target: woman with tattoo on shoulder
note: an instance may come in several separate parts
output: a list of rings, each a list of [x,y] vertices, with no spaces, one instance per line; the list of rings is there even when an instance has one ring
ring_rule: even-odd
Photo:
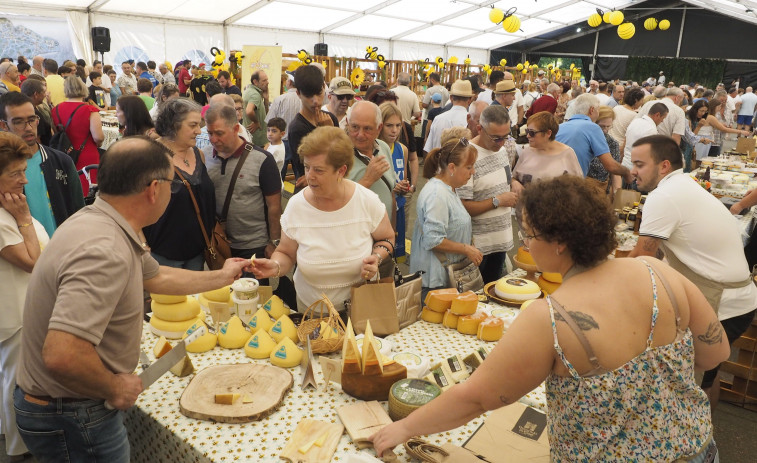
[[[536,301],[518,316],[489,356],[471,377],[405,418],[386,427],[371,437],[379,455],[412,437],[455,428],[488,411],[514,402],[546,380],[548,426],[552,461],[673,461],[718,462],[707,396],[695,381],[694,370],[708,370],[727,358],[730,351],[717,316],[700,291],[684,277],[657,259],[606,259],[616,245],[613,227],[615,220],[606,196],[579,177],[564,175],[526,187],[517,206],[522,239],[542,272],[560,272],[564,283],[551,296]]]

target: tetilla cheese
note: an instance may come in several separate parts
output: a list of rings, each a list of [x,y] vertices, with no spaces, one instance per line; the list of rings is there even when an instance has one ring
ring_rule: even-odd
[[[294,342],[298,342],[297,330],[291,319],[286,315],[281,315],[271,327],[268,331],[268,333],[276,342],[280,342],[284,337],[288,338]]]
[[[288,368],[294,367],[300,364],[303,356],[303,351],[297,347],[291,339],[285,336],[274,348],[270,355],[270,360],[272,364],[279,367]]]
[[[269,358],[271,353],[276,346],[276,343],[266,331],[260,330],[258,332],[252,335],[245,345],[245,354],[249,357],[255,359],[262,359]]]
[[[222,347],[228,349],[235,349],[243,347],[251,335],[244,327],[240,319],[235,315],[220,327],[218,335],[218,344]]]
[[[206,332],[202,336],[186,346],[186,351],[194,353],[199,353],[206,352],[213,349],[217,344],[217,335],[206,329]],[[182,338],[185,338],[193,333],[202,326],[208,327],[203,321],[198,320],[189,328],[186,331]]]
[[[270,314],[271,318],[277,320],[283,315],[288,315],[291,311],[285,307],[283,302],[278,296],[274,295],[263,304],[263,308]]]
[[[248,323],[251,332],[254,333],[258,332],[260,330],[267,331],[273,326],[274,322],[270,317],[268,312],[261,307],[253,316]]]

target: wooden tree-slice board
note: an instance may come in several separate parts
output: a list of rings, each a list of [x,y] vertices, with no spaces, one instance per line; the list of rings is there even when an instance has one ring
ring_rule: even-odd
[[[244,423],[258,420],[268,415],[280,405],[286,393],[293,386],[293,375],[285,369],[275,366],[252,363],[245,364],[217,365],[206,368],[196,374],[184,391],[180,400],[180,410],[186,417],[230,423]],[[215,395],[221,393],[240,393],[240,398],[232,405],[215,404]],[[242,403],[245,395],[252,399],[251,403]]]
[[[340,423],[334,423],[305,418],[299,422],[295,430],[281,453],[280,458],[292,463],[317,463],[330,462],[344,431],[344,426]],[[326,434],[325,440],[322,446],[313,445],[303,454],[297,450],[307,445]]]

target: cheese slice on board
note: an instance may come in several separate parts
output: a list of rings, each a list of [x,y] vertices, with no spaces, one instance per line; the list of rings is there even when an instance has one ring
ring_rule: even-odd
[[[215,394],[215,404],[233,405],[235,401],[239,399],[240,395],[239,393],[221,393],[219,394]]]
[[[355,337],[355,334],[351,323],[351,319],[348,320],[342,351],[342,372],[351,374],[360,373],[362,372],[362,361]]]

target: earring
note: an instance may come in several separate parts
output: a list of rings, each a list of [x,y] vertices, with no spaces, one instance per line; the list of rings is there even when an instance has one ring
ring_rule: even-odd
[[[342,177],[338,177],[338,183],[341,183],[342,181]]]
[[[559,256],[561,254],[558,247],[557,249],[556,247],[556,255]]]

